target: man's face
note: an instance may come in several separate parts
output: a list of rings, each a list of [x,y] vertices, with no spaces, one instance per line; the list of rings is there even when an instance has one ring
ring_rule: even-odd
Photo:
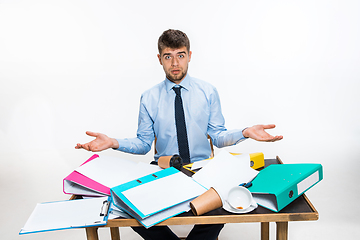
[[[167,48],[163,49],[161,55],[159,54],[157,55],[161,65],[162,65],[165,72],[167,78],[171,81],[177,84],[178,84],[183,80],[187,73],[188,67],[188,66],[189,61],[190,63],[192,51],[188,52],[186,47],[185,46],[177,49]]]

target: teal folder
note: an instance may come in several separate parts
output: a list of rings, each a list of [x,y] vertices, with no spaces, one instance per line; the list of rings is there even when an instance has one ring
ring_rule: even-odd
[[[207,189],[192,179],[173,167],[171,167],[128,182],[115,187],[111,188],[111,195],[115,206],[123,210],[133,217],[137,219],[144,227],[148,228],[162,221],[186,211],[190,211],[190,201],[205,192]]]
[[[273,164],[260,171],[256,178],[252,182],[252,186],[248,188],[252,194],[255,200],[258,204],[275,212],[279,212],[281,210],[316,184],[323,179],[323,172],[321,164]]]

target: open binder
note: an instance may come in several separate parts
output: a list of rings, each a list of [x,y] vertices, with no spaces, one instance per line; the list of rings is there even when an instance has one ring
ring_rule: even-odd
[[[77,168],[63,180],[63,193],[86,196],[110,196],[110,188],[148,174],[160,170],[158,166],[148,164],[141,162],[137,163],[133,161],[120,158],[94,154],[94,155]]]
[[[135,218],[143,225],[148,228],[171,217],[190,210],[189,202],[206,191],[207,189],[198,183],[192,178],[187,176],[178,170],[172,167],[165,169],[145,176],[118,186],[111,189],[111,197],[112,195],[114,205],[121,209],[122,209]]]
[[[37,204],[35,208],[24,226],[21,230],[19,234],[25,234],[49,231],[96,226],[102,226],[107,224],[108,217],[111,201],[111,197],[101,197],[97,198],[83,199],[41,203]]]
[[[281,210],[313,186],[323,179],[323,172],[321,164],[304,164],[273,164],[260,171],[256,178],[252,182],[252,186],[248,188],[252,194],[254,199],[258,204],[275,212],[279,212]]]
[[[65,178],[64,177],[63,184],[63,192],[67,194],[71,194],[87,196],[106,196],[106,195],[110,196],[110,188],[99,183],[90,178],[87,177],[80,173],[75,170]],[[99,155],[95,154],[92,156],[86,161],[81,165],[83,165],[99,157]]]

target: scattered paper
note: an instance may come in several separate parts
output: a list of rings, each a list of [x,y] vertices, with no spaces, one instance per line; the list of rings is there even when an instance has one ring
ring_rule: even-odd
[[[242,183],[246,183],[252,180],[259,172],[250,167],[250,158],[249,154],[243,154],[235,157],[228,152],[223,150],[213,158],[209,163],[191,177],[196,181],[207,188],[213,187],[217,191],[221,198],[223,202],[227,199],[228,191],[233,187],[237,186]]]

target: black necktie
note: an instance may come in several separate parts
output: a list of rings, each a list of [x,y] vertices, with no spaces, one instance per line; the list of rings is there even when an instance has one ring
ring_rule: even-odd
[[[184,163],[190,163],[190,158],[188,141],[185,120],[183,105],[181,95],[181,87],[173,87],[173,91],[174,90],[176,94],[175,101],[175,116],[177,135],[178,146],[179,150],[179,154],[183,160]]]

